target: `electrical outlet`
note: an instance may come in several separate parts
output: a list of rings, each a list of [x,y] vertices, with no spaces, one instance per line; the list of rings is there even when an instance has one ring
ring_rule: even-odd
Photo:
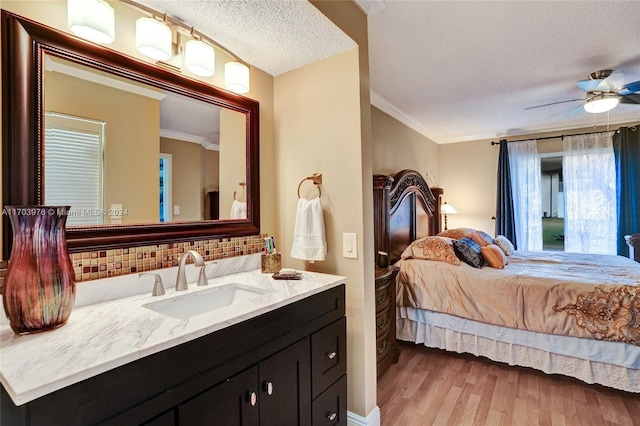
[[[343,233],[343,257],[348,258],[358,258],[357,251],[357,233]]]

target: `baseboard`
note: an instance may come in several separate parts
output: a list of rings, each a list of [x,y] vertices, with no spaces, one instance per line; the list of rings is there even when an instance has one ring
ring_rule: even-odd
[[[350,412],[347,413],[347,426],[380,426],[380,410],[378,406],[375,406],[373,410],[369,414],[366,418]]]

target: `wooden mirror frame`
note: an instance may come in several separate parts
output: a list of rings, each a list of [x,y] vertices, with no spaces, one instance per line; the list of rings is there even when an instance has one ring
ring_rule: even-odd
[[[44,200],[43,187],[43,74],[45,53],[76,62],[93,68],[240,112],[246,114],[246,168],[247,218],[243,219],[126,225],[102,225],[90,227],[72,227],[67,229],[68,252],[77,252],[186,241],[260,234],[259,171],[259,102],[138,60],[115,51],[80,39],[2,9],[2,151],[3,205],[42,205]],[[9,259],[12,242],[12,230],[8,217],[3,214],[3,258]]]

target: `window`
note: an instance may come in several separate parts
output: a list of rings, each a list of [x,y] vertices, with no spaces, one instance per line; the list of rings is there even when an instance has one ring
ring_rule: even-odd
[[[67,225],[95,225],[104,223],[103,178],[103,158],[105,123],[97,121],[50,112],[46,112],[45,117],[44,172],[44,196],[46,205],[70,205],[71,209],[67,220]]]
[[[563,152],[540,155],[542,214],[543,250],[565,250],[570,252],[616,254],[616,240],[617,230],[615,162],[612,146],[612,132],[605,132],[563,137]]]
[[[542,221],[542,230],[543,250],[564,250],[564,197],[562,181],[562,153],[555,153],[553,154],[540,154],[542,205],[543,216]]]

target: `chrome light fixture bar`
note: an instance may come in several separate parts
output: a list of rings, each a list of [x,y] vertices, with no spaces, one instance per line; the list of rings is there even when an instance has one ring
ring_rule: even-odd
[[[215,47],[232,57],[235,60],[225,64],[225,86],[228,90],[238,93],[245,93],[249,91],[250,81],[249,65],[232,52],[210,38],[193,27],[187,27],[181,22],[146,6],[137,3],[131,0],[119,0],[152,17],[148,18],[139,18],[154,20],[176,31],[178,35],[183,34],[193,38],[185,44],[184,59],[184,65],[186,69],[196,75],[203,77],[209,77],[213,75],[215,70]],[[158,59],[153,56],[147,55],[159,61],[170,59],[171,55],[165,59]]]

